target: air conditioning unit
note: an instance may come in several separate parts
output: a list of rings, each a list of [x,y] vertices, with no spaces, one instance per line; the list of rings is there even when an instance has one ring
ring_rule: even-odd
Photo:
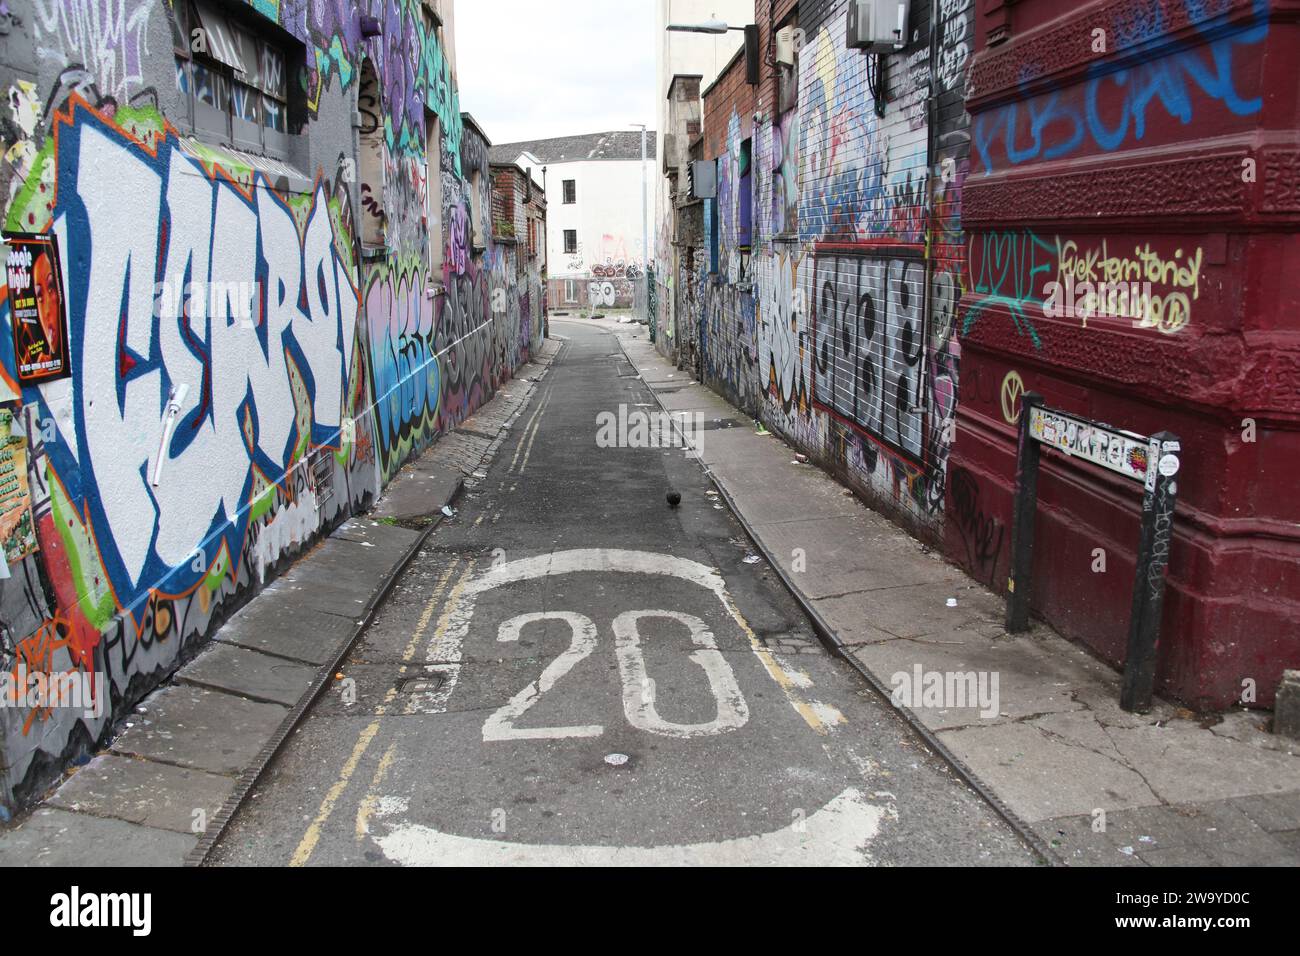
[[[907,0],[850,0],[848,7],[846,45],[872,53],[889,53],[904,48],[907,35]]]
[[[776,64],[793,65],[795,60],[794,27],[789,24],[776,32],[775,54]]]

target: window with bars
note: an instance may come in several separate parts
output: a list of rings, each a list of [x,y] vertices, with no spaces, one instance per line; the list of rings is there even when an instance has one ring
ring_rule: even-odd
[[[210,0],[175,0],[172,23],[177,89],[188,112],[189,125],[201,139],[287,159],[289,148],[288,121],[288,68],[286,50],[274,41],[258,35],[223,14]]]

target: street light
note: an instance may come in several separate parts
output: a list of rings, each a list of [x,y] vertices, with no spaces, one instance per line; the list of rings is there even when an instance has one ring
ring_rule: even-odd
[[[733,27],[721,20],[710,20],[697,24],[668,24],[666,30],[672,32],[685,32],[711,34],[719,35],[724,34],[730,30],[744,31],[744,27]]]
[[[649,282],[648,268],[649,258],[648,235],[646,165],[647,155],[647,128],[646,124],[632,123],[628,125],[641,128],[641,163],[642,191],[643,261],[642,266],[643,280],[646,284],[646,297],[647,309],[646,313],[647,323],[649,322],[648,304]]]

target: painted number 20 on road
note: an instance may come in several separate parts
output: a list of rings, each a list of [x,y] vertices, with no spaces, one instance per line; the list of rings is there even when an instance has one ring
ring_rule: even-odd
[[[730,665],[718,649],[714,636],[701,619],[690,614],[663,610],[625,611],[612,621],[618,667],[622,683],[624,712],[628,722],[638,729],[668,737],[687,738],[719,734],[738,729],[748,721],[748,708]],[[570,645],[538,676],[485,721],[482,731],[484,741],[597,737],[605,730],[598,724],[569,726],[520,728],[514,724],[574,667],[597,649],[597,628],[593,621],[581,614],[561,610],[521,614],[499,625],[497,641],[516,642],[525,626],[548,620],[565,621],[571,629]],[[703,670],[717,707],[715,719],[704,723],[686,724],[668,721],[659,714],[641,645],[640,621],[647,618],[671,619],[686,626],[696,647],[689,658]]]

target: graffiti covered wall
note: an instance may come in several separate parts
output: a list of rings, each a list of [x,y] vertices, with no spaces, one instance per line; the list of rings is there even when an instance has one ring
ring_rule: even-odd
[[[1297,79],[1295,10],[1266,0],[1149,0],[1076,7],[1051,0],[1032,0],[980,13],[974,26],[969,84],[972,146],[962,205],[971,277],[961,302],[962,390],[945,549],[975,576],[1003,590],[1007,578],[1019,395],[1037,391],[1049,406],[1146,435],[1165,429],[1178,435],[1183,451],[1157,676],[1161,691],[1198,707],[1224,708],[1240,700],[1244,680],[1258,689],[1248,703],[1269,705],[1282,670],[1300,657],[1294,588],[1283,585],[1300,555],[1290,464],[1300,452],[1293,305],[1300,296],[1293,271],[1285,267],[1300,213],[1295,194],[1294,105]],[[1138,532],[1139,492],[1127,483],[1048,454],[1040,482],[1032,607],[1061,631],[1118,665],[1124,662]]]
[[[885,59],[883,87],[873,74],[875,58],[845,45],[845,2],[828,2],[781,6],[767,23],[767,8],[757,10],[761,47],[770,42],[773,26],[791,26],[798,48],[794,67],[768,67],[756,88],[744,83],[744,61],[736,60],[705,96],[705,155],[717,159],[717,198],[705,201],[707,263],[700,285],[698,315],[705,381],[845,480],[874,504],[933,541],[942,534],[948,456],[954,435],[960,351],[956,309],[966,286],[966,253],[960,218],[962,187],[968,172],[968,121],[963,106],[965,62],[973,12],[971,0],[946,0],[938,5],[939,25],[931,45],[928,4],[911,4],[911,44]],[[716,219],[716,254],[709,247],[712,220]]]
[[[299,61],[288,46],[287,149],[282,156],[257,156],[204,136],[194,127],[194,97],[181,0],[110,3],[10,3],[10,51],[27,50],[27,59],[0,62],[0,82],[8,97],[0,194],[6,230],[57,238],[66,329],[46,328],[49,352],[66,354],[67,377],[20,382],[15,360],[13,303],[8,285],[0,289],[0,402],[15,491],[5,499],[5,558],[0,569],[0,668],[96,674],[108,697],[103,717],[88,717],[76,709],[0,711],[0,807],[31,800],[67,763],[102,743],[115,720],[191,655],[210,632],[314,538],[369,505],[402,463],[480,406],[540,342],[541,280],[473,225],[491,204],[485,140],[462,116],[444,41],[416,0],[253,2],[222,8],[253,36],[271,19],[303,45]],[[352,111],[374,115],[375,179],[353,145]],[[365,41],[358,32],[358,6],[384,24],[383,37]],[[282,122],[268,96],[263,116],[268,128]],[[360,104],[364,71],[376,78]]]

